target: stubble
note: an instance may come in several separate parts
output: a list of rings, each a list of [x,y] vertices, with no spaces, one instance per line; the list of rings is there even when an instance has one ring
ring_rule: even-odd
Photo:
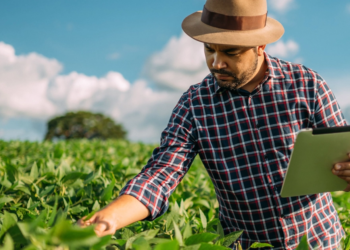
[[[218,84],[221,88],[224,88],[230,90],[237,90],[238,87],[241,87],[248,83],[248,82],[253,76],[258,66],[258,55],[256,50],[255,53],[255,60],[254,62],[249,69],[248,69],[239,77],[235,74],[231,72],[227,71],[223,69],[218,70],[214,69],[210,69],[210,70],[212,74],[215,78]],[[216,78],[215,74],[214,73],[220,74],[227,75],[233,78],[233,80],[228,81],[224,81]]]

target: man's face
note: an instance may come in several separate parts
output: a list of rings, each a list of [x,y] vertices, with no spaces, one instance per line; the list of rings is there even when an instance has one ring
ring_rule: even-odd
[[[248,48],[244,47],[231,46],[227,45],[207,44],[205,42],[204,46],[207,65],[209,69],[213,75],[216,79],[220,87],[226,88],[230,90],[234,90],[243,86],[249,82],[253,78],[256,73],[258,65],[258,58],[257,47]]]

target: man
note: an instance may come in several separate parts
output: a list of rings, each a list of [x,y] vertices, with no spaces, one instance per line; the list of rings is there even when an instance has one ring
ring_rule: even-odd
[[[264,51],[266,44],[277,41],[283,34],[284,30],[281,24],[267,16],[266,0],[207,0],[203,12],[196,12],[185,19],[182,26],[184,31],[191,37],[204,43],[206,61],[211,73],[200,83],[192,86],[183,95],[174,109],[169,122],[162,134],[160,146],[155,149],[151,158],[141,172],[124,187],[119,198],[98,212],[87,222],[80,221],[81,225],[97,224],[95,229],[98,235],[114,234],[116,230],[134,222],[145,218],[154,219],[164,213],[168,207],[168,198],[189,168],[198,153],[214,184],[220,206],[219,217],[225,232],[244,230],[240,240],[245,250],[254,242],[267,242],[274,245],[274,249],[295,249],[303,235],[307,234],[310,246],[322,249],[336,249],[344,233],[333,205],[331,195],[327,193],[288,198],[281,198],[280,193],[287,166],[290,158],[297,132],[305,128],[343,126],[347,124],[334,97],[324,80],[315,72],[301,65],[289,63],[267,55]],[[341,170],[334,168],[333,172],[350,183],[350,168],[347,163],[340,163]]]

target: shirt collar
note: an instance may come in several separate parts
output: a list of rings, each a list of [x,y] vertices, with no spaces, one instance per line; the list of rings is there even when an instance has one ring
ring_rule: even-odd
[[[278,59],[270,56],[264,51],[265,60],[266,60],[268,68],[268,77],[270,78],[281,79],[285,78],[285,77],[279,63]],[[216,93],[220,92],[221,88],[218,84],[214,76],[210,72],[210,78],[211,76],[213,83],[214,81],[214,93]]]
[[[285,78],[285,77],[282,70],[280,66],[279,60],[276,58],[272,57],[269,55],[264,51],[265,60],[266,60],[269,72],[269,77],[272,78],[281,79]]]

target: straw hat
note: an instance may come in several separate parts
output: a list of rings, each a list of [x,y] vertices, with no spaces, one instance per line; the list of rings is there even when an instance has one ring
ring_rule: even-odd
[[[284,32],[284,28],[278,21],[267,16],[267,5],[266,0],[207,0],[203,10],[194,13],[185,18],[182,24],[182,28],[187,35],[198,41],[206,43],[230,45],[249,47],[263,45],[274,42],[281,38]]]

